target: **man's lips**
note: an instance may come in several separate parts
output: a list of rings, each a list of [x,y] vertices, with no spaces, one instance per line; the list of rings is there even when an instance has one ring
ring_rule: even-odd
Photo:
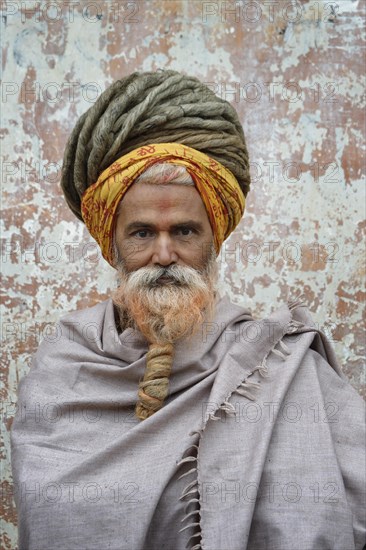
[[[166,276],[162,276],[156,281],[159,282],[169,282],[174,283],[174,279],[171,278]]]
[[[153,282],[152,281],[151,286],[158,286],[162,284],[177,284],[174,279],[171,278],[167,276],[161,276]]]

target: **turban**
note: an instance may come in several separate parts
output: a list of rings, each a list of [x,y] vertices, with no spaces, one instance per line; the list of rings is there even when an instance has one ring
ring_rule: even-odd
[[[219,97],[206,85],[196,78],[171,70],[159,70],[155,72],[136,72],[112,83],[98,98],[94,104],[79,118],[66,145],[61,174],[61,186],[68,205],[72,211],[80,220],[84,221],[81,211],[81,200],[86,190],[97,181],[100,175],[118,159],[132,151],[151,144],[174,143],[183,144],[207,155],[212,159],[220,163],[234,175],[244,195],[248,193],[250,184],[249,159],[242,127],[237,113],[230,103]]]
[[[186,167],[193,180],[205,206],[213,233],[215,248],[218,255],[222,243],[229,235],[240,221],[244,210],[245,199],[242,191],[234,175],[220,163],[200,152],[185,145],[174,143],[161,143],[141,147],[123,156],[117,160],[101,174],[96,183],[89,187],[85,192],[82,198],[82,213],[83,219],[91,234],[99,244],[104,258],[113,266],[114,262],[113,251],[113,238],[118,204],[137,177],[148,167],[157,162],[167,162]]]

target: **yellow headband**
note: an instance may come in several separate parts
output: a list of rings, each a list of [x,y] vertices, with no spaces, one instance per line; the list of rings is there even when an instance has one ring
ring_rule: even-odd
[[[121,157],[101,173],[96,183],[87,188],[82,197],[81,204],[81,211],[83,219],[90,233],[99,244],[103,256],[111,266],[114,266],[113,243],[113,235],[115,227],[115,216],[119,203],[136,178],[151,165],[158,162],[174,163],[185,167],[192,178],[205,206],[214,236],[214,243],[217,255],[223,242],[237,226],[243,214],[245,206],[245,197],[234,175],[220,163],[201,152],[182,144],[176,143],[161,143],[140,147]]]

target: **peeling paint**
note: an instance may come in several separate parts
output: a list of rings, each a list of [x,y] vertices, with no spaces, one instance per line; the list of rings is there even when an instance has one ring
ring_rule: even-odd
[[[2,513],[4,532],[0,538],[1,548],[16,549],[16,517],[11,492],[9,432],[14,413],[19,380],[28,372],[31,359],[45,331],[66,312],[87,307],[107,298],[115,284],[115,272],[104,261],[84,226],[68,210],[59,187],[60,171],[65,143],[78,117],[89,108],[109,83],[136,70],[177,69],[199,77],[236,108],[243,124],[251,160],[252,186],[243,220],[223,247],[219,260],[222,293],[227,293],[234,302],[251,308],[255,317],[267,315],[292,294],[302,292],[318,327],[331,339],[340,364],[355,388],[365,396],[363,371],[364,343],[363,321],[364,253],[362,245],[365,233],[364,150],[365,106],[363,66],[364,12],[363,1],[337,0],[338,9],[331,11],[332,3],[326,3],[326,12],[318,12],[324,3],[302,0],[301,17],[283,16],[284,1],[272,15],[264,7],[257,21],[236,2],[236,13],[225,12],[227,3],[179,0],[130,2],[128,7],[113,8],[115,3],[98,0],[86,10],[85,2],[80,2],[70,15],[68,3],[58,2],[61,11],[44,10],[45,2],[27,2],[28,13],[21,10],[21,2],[4,3],[6,12],[3,24],[2,151],[3,216],[1,222],[4,289],[2,327],[4,348],[2,397],[6,405],[1,460],[5,497]],[[13,15],[10,4],[19,8]]]

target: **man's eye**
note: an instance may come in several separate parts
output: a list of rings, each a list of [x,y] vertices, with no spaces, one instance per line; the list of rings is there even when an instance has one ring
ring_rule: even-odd
[[[183,227],[185,228],[181,228],[177,231],[179,232],[184,236],[188,236],[193,234],[194,232],[194,230],[188,227]]]
[[[148,236],[149,232],[148,230],[140,230],[133,233],[133,236],[136,236],[140,238],[146,238]]]

